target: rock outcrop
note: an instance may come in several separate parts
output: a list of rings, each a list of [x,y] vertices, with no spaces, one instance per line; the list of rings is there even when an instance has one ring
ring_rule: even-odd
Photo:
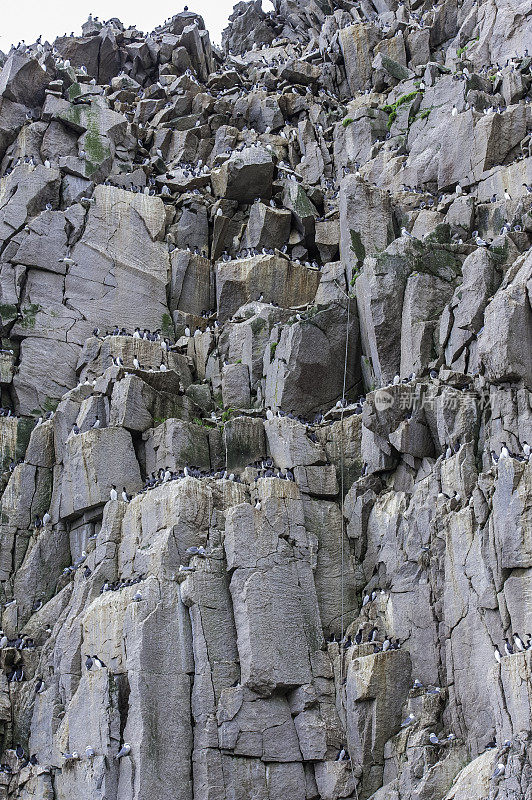
[[[0,58],[0,511],[0,800],[529,800],[532,792],[532,279],[531,10],[502,3],[276,0],[271,12],[255,0],[237,4],[217,48],[199,15],[186,9],[149,34],[90,16],[79,35],[19,46]]]

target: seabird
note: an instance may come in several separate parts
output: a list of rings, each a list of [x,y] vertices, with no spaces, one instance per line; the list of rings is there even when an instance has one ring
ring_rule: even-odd
[[[109,494],[110,494],[110,500],[112,501],[116,501],[118,497],[118,496],[115,485],[112,485],[112,487]]]
[[[429,736],[429,740],[433,745],[437,745],[439,744],[439,740],[437,736],[432,732]]]
[[[401,728],[405,728],[412,724],[414,722],[415,718],[414,714],[409,714],[407,718],[402,722],[400,726]]]
[[[514,633],[513,636],[514,643],[518,651],[523,652],[525,651],[525,646],[523,642],[518,634]]]
[[[197,547],[193,546],[188,548],[187,547],[186,553],[190,555],[197,555],[201,557],[207,557],[207,553],[204,547],[203,546]]]
[[[494,656],[496,661],[500,664],[502,659],[502,656],[498,648],[498,646],[495,646],[494,651]]]
[[[115,758],[118,759],[129,755],[131,751],[131,746],[129,743],[125,743],[121,749],[119,751]]]
[[[505,765],[501,762],[499,762],[496,767],[493,773],[493,778],[501,777],[505,772]]]
[[[85,750],[85,752],[87,759],[90,759],[95,757],[95,752],[93,748],[89,746],[87,746]]]

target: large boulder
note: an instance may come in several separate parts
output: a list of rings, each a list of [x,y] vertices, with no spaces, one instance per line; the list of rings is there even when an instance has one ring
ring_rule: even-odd
[[[531,306],[532,268],[532,255],[527,255],[513,280],[505,281],[486,308],[484,314],[484,327],[478,338],[479,357],[490,380],[497,382],[512,380],[523,381],[528,388],[532,388],[532,310]]]
[[[329,406],[342,394],[345,372],[345,387],[347,391],[355,391],[360,379],[359,352],[359,329],[356,311],[352,307],[349,319],[345,305],[332,304],[311,317],[282,328],[275,350],[271,349],[270,359],[266,353],[266,376],[265,399],[266,405],[272,408],[309,416]]]
[[[285,417],[275,417],[266,421],[264,425],[269,451],[277,467],[282,470],[293,469],[298,466],[307,466],[320,463],[325,460],[325,455],[320,445],[311,441],[307,435],[306,427],[297,420]]]
[[[77,37],[61,37],[55,40],[54,45],[64,60],[69,60],[72,66],[78,68],[85,66],[89,75],[93,76],[99,84],[109,83],[111,79],[118,74],[121,66],[121,55],[117,45],[115,35],[111,28],[106,26],[97,36]]]
[[[290,315],[290,311],[281,309],[269,304],[254,302],[242,308],[242,319],[237,322],[226,323],[220,337],[222,352],[227,353],[227,358],[230,363],[240,362],[248,366],[251,386],[252,390],[263,376],[264,354],[270,346],[270,337],[272,330],[277,323],[286,321]]]
[[[140,489],[142,485],[139,467],[130,433],[122,428],[111,427],[91,430],[77,435],[71,434],[67,440],[61,489],[60,510],[63,518],[79,514],[86,510],[105,503],[109,498],[109,493],[112,485],[116,485],[119,492],[125,484],[128,493]]]
[[[245,235],[244,246],[250,248],[280,248],[287,242],[290,233],[291,217],[290,211],[283,209],[274,209],[263,203],[254,203],[251,209]]]
[[[208,310],[212,310],[214,303],[214,295],[213,276],[210,263],[206,258],[187,251],[175,249],[171,255],[171,281],[169,307],[171,311],[178,310],[193,314],[199,315]]]
[[[45,209],[47,203],[58,205],[60,182],[60,173],[54,169],[47,169],[40,165],[33,169],[25,163],[16,167],[2,182],[1,194],[2,198],[10,197],[10,202],[3,205],[0,209],[0,240],[4,241],[24,227],[30,217],[35,216]]]
[[[404,334],[403,365],[408,375],[413,365],[424,366],[438,354],[434,351],[437,340],[436,333],[439,315],[450,298],[460,269],[460,263],[449,251],[431,244],[424,245],[417,240],[401,237],[379,254],[366,258],[362,271],[356,281],[356,292],[360,322],[363,353],[370,361],[372,373],[378,385],[390,383],[401,370],[401,335]],[[410,320],[409,324],[403,323],[403,311],[405,304]],[[416,287],[423,289],[423,295],[416,294]]]
[[[209,430],[202,426],[178,419],[167,419],[152,431],[146,443],[146,460],[147,472],[150,473],[169,468],[173,471],[182,469],[186,466],[194,466],[207,471],[211,465],[209,446]]]
[[[283,307],[298,306],[310,303],[314,297],[319,281],[319,272],[307,268],[278,255],[271,255],[235,260],[228,262],[219,262],[216,266],[216,286],[218,319],[222,322],[231,317],[239,308],[253,300],[258,300],[261,295],[266,303],[274,303]]]
[[[46,88],[51,80],[51,75],[45,71],[37,60],[15,51],[9,56],[0,73],[0,96],[13,102],[18,103],[30,108],[41,106],[44,102]]]
[[[4,156],[7,149],[13,142],[16,138],[19,130],[25,124],[27,111],[26,107],[19,103],[14,103],[3,97],[0,103],[0,158]]]
[[[353,95],[361,90],[368,88],[371,84],[372,70],[372,59],[371,52],[378,40],[378,28],[370,24],[356,24],[343,28],[339,33],[339,41],[344,61],[349,87]]]
[[[347,739],[350,756],[355,762],[367,765],[363,773],[363,792],[366,797],[382,785],[382,777],[384,765],[384,747],[387,740],[399,731],[403,706],[411,686],[411,663],[409,653],[403,650],[351,658],[347,670],[346,702],[347,710]]]
[[[476,334],[483,328],[484,311],[489,300],[494,294],[500,279],[495,260],[486,248],[478,248],[466,258],[462,266],[462,283],[455,289],[452,299],[442,315],[440,323],[440,345],[445,348],[446,363],[451,366],[460,359],[469,346],[473,344]]]
[[[233,153],[227,161],[219,168],[212,171],[211,178],[213,189],[216,196],[231,200],[236,200],[241,203],[249,203],[258,197],[267,200],[271,198],[274,166],[271,156],[263,147],[247,148],[240,152]]]
[[[132,144],[127,132],[127,118],[110,109],[106,103],[99,97],[93,97],[86,103],[69,105],[57,115],[59,120],[68,128],[82,135],[79,140],[80,150],[80,158],[74,158],[66,156],[60,159],[60,165],[75,175],[96,180],[104,178],[110,173],[113,159],[116,153],[117,148],[123,149]]]
[[[20,264],[62,274],[66,274],[66,265],[60,260],[66,255],[68,239],[67,234],[67,221],[63,212],[46,210],[30,221],[27,234],[16,253],[16,261]]]
[[[231,53],[239,54],[251,49],[255,43],[271,43],[275,36],[274,28],[269,23],[268,17],[262,8],[261,0],[253,0],[253,2],[240,2],[236,4],[229,18],[229,26],[223,31],[222,40],[225,50]]]
[[[383,250],[393,241],[394,235],[391,205],[389,197],[386,193],[353,175],[347,175],[342,181],[340,189],[339,207],[340,211],[340,252],[343,264],[350,272],[354,266],[362,264],[365,258]]]
[[[167,327],[170,320],[166,299],[166,290],[169,272],[169,253],[163,238],[166,220],[164,205],[161,199],[133,193],[107,186],[98,185],[94,193],[95,202],[89,213],[83,235],[72,251],[72,258],[75,263],[71,265],[65,281],[65,300],[69,306],[80,311],[87,322],[76,324],[71,332],[71,339],[83,342],[94,325],[111,328],[115,325],[124,326],[130,333],[137,327],[153,330]]]
[[[278,691],[309,683],[312,674],[311,659],[323,640],[308,548],[308,542],[299,492],[293,483],[267,478],[259,480],[258,489],[262,504],[262,511],[254,510],[250,504],[242,503],[229,510],[226,517],[225,548],[228,566],[232,573],[230,586],[237,632],[237,643],[242,673],[241,683],[261,696],[267,697]],[[290,528],[290,544],[279,538],[287,523]],[[300,556],[294,560],[293,553],[297,546]]]

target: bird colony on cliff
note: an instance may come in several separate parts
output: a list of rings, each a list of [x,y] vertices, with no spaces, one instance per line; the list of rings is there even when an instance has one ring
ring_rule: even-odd
[[[270,12],[257,1],[237,3],[219,48],[212,43],[202,17],[186,8],[149,34],[91,15],[80,33],[18,46],[0,57],[0,800],[529,800],[532,795],[532,57],[532,13],[529,3],[468,0],[276,0]]]

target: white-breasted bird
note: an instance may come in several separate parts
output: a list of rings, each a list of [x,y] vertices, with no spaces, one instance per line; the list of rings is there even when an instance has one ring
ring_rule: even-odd
[[[121,758],[129,755],[131,751],[131,746],[129,743],[125,743],[118,753],[115,757],[116,759],[120,759]]]

